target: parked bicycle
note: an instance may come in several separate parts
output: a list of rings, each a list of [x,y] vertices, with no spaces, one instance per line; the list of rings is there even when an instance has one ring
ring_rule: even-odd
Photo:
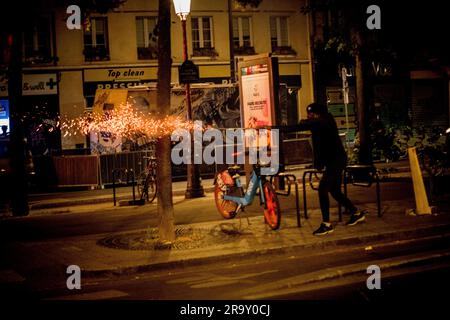
[[[147,160],[146,170],[140,174],[137,181],[138,192],[141,200],[145,200],[151,203],[155,198],[157,193],[156,174],[156,157],[142,157]]]
[[[275,191],[272,185],[260,171],[263,165],[255,164],[245,193],[240,180],[239,170],[240,166],[233,166],[218,173],[214,181],[214,192],[216,207],[220,214],[226,219],[231,219],[235,217],[239,211],[244,210],[244,208],[252,203],[259,189],[260,203],[264,211],[264,217],[266,222],[273,231],[280,227],[280,221],[281,215],[279,202]]]

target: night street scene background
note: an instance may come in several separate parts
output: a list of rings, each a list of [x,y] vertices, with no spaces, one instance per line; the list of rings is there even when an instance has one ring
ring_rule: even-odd
[[[391,303],[395,299],[411,303],[444,301],[450,273],[450,84],[449,19],[445,1],[233,0],[47,0],[25,1],[2,1],[0,26],[0,292],[3,300],[20,300],[23,304],[53,300],[151,300],[154,307],[167,309],[167,319],[198,318],[278,318],[284,308],[294,311],[298,302],[320,302]],[[280,169],[271,176],[259,175],[260,166],[219,162],[189,164],[173,161],[180,141],[170,138],[177,128],[192,133],[194,121],[201,121],[204,133],[213,129],[221,134],[240,128],[285,128],[307,118],[307,106],[314,102],[321,103],[334,118],[347,158],[341,188],[366,218],[353,225],[345,222],[354,217],[331,197],[330,206],[333,234],[312,235],[322,221],[318,192],[323,171],[316,169],[311,131],[281,133],[279,142],[268,146],[272,155],[279,151]],[[243,196],[249,186],[250,205],[222,199],[223,195]],[[214,147],[214,153],[238,158],[241,153],[226,148],[226,142]],[[203,140],[195,146],[203,156],[209,142]]]

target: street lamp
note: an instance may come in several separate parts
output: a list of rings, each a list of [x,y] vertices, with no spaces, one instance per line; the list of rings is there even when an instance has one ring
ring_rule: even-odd
[[[194,164],[194,150],[193,133],[191,130],[191,163],[187,163],[187,189],[185,193],[185,198],[195,198],[204,196],[204,190],[201,184],[200,175],[198,166]],[[190,12],[190,0],[173,0],[173,2],[176,14],[178,15],[180,19],[182,24],[183,38],[183,62],[188,60],[187,46],[186,27],[186,21],[187,17]],[[188,82],[185,86],[186,92],[187,118],[188,121],[192,121],[192,110],[190,92],[190,85]]]

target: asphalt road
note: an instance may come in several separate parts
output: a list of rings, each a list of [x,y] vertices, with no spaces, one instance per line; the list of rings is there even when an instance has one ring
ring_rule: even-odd
[[[281,299],[321,300],[340,299],[355,301],[389,301],[392,297],[418,299],[429,299],[448,287],[450,280],[446,275],[450,268],[450,234],[430,236],[420,239],[406,239],[402,241],[371,243],[372,249],[368,251],[366,245],[341,246],[322,251],[316,249],[300,250],[296,253],[273,255],[264,255],[247,259],[232,260],[218,264],[214,263],[185,267],[178,267],[167,270],[124,276],[115,276],[91,279],[82,279],[81,290],[67,290],[64,280],[57,288],[39,288],[24,283],[22,288],[2,288],[1,292],[9,292],[10,297],[15,293],[24,299],[100,300],[104,299],[135,300],[242,300],[258,301]],[[379,265],[381,269],[381,290],[368,290],[366,284],[368,276],[367,269],[371,265]],[[359,271],[346,275],[335,277],[329,275],[346,269],[350,266]],[[389,267],[394,261],[399,262],[393,267]],[[325,279],[320,281],[310,282],[314,279]]]
[[[110,204],[97,205],[83,206],[83,211],[76,208],[65,208],[75,212],[52,214],[5,219],[0,221],[0,237],[3,241],[18,240],[39,241],[43,240],[76,236],[137,230],[157,226],[156,204],[149,204],[139,207],[114,207]],[[175,223],[179,225],[209,221],[221,220],[222,218],[216,210],[212,194],[208,192],[207,197],[197,199],[185,200],[182,196],[174,197],[175,211]],[[390,201],[409,198],[412,202],[414,198],[411,182],[387,182],[382,184],[382,206],[388,206]],[[362,187],[349,187],[349,195],[356,205],[375,202],[375,190],[374,186],[369,189]],[[288,198],[280,196],[280,204],[282,208],[282,215],[295,215],[295,210],[294,196]],[[319,207],[317,192],[308,188],[307,197],[308,209],[314,209]],[[240,215],[244,216],[252,216],[263,215],[256,198],[254,204]],[[335,205],[335,201],[331,200],[331,206]]]

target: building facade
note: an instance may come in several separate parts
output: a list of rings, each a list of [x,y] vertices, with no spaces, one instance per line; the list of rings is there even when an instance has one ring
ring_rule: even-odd
[[[27,109],[42,108],[41,113],[50,117],[58,113],[63,119],[77,117],[91,109],[97,89],[128,88],[137,85],[154,85],[157,81],[157,36],[154,32],[158,14],[158,2],[154,0],[128,0],[121,5],[105,13],[92,13],[80,29],[69,30],[66,24],[69,14],[64,7],[48,7],[37,17],[33,28],[24,34],[24,49],[25,61],[23,94],[29,97]],[[308,16],[300,12],[305,0],[263,0],[257,8],[242,8],[232,1],[232,34],[230,40],[229,27],[229,0],[192,0],[190,13],[187,19],[187,40],[188,56],[199,68],[200,82],[222,84],[231,82],[230,44],[232,43],[235,59],[243,55],[270,53],[278,58],[280,82],[296,93],[296,120],[305,115],[305,108],[313,99],[312,73],[310,55]],[[59,136],[57,132],[52,137],[36,137],[44,146],[38,141],[33,142],[37,153],[47,153],[59,148],[68,155],[71,150],[87,148],[88,141],[84,135]],[[178,83],[178,68],[183,61],[182,44],[182,25],[171,4],[172,83]],[[2,90],[3,99],[7,99],[7,91]]]

